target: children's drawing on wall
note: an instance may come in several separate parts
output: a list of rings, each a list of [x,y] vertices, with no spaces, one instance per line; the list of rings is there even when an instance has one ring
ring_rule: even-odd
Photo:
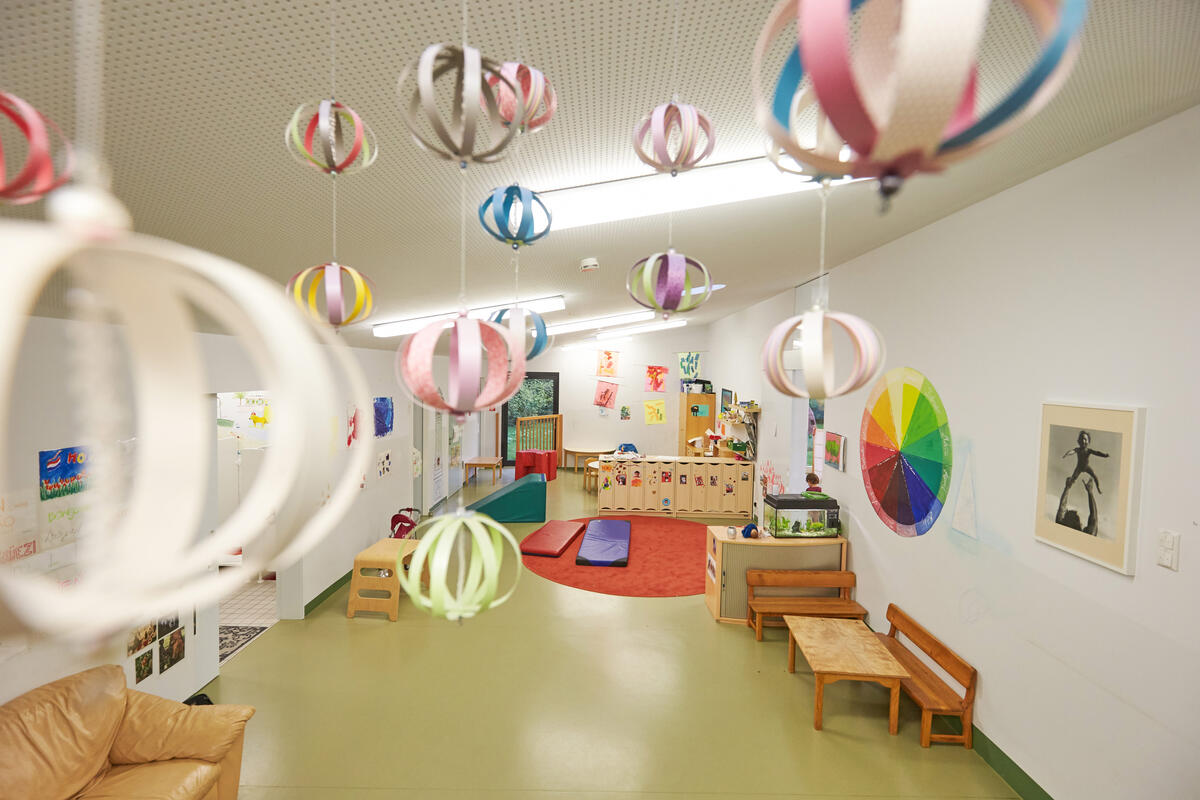
[[[699,378],[701,369],[701,352],[682,352],[678,354],[680,377],[682,379],[694,379]]]
[[[810,470],[820,473],[821,461],[815,459],[819,439],[823,440],[825,410],[824,409],[824,400],[809,399],[807,450],[807,465]]]
[[[692,404],[689,409],[689,412],[692,417],[709,417],[709,406],[706,404]]]
[[[361,420],[361,415],[359,411],[356,407],[352,406],[347,410],[347,426],[346,447],[352,446],[353,442],[358,439],[360,432],[359,428]]]
[[[43,451],[39,452],[39,478],[40,496],[42,501],[82,492],[87,488],[87,451],[81,447],[69,447],[56,450]]]
[[[759,470],[760,472],[760,483],[764,494],[782,494],[785,490],[787,478],[786,473],[781,474],[770,460],[766,460],[761,463]]]
[[[631,421],[631,411],[629,405],[623,405],[620,407],[619,418],[622,421]]]
[[[666,378],[668,367],[655,365],[647,365],[646,369],[645,386],[645,391],[650,392],[657,392],[661,393],[665,392]]]
[[[645,424],[649,425],[662,424],[666,423],[666,409],[665,400],[652,400],[644,402]]]
[[[414,479],[422,475],[422,471],[423,459],[421,451],[415,447],[410,447],[410,465]]]
[[[607,409],[611,409],[615,408],[617,392],[619,387],[617,384],[605,381],[597,381],[593,402],[593,405]]]
[[[0,564],[8,563],[34,555],[37,551],[38,532],[32,492],[28,490],[0,492]]]
[[[389,474],[391,470],[391,451],[387,450],[377,455],[377,474],[378,478],[382,478]]]
[[[617,375],[619,351],[599,350],[597,353],[597,364],[596,375],[602,377],[614,377]]]
[[[232,428],[237,435],[263,442],[268,441],[272,415],[270,397],[266,392],[256,391],[241,391],[229,393],[217,393],[217,411],[218,423],[220,427]]]
[[[374,434],[376,438],[382,438],[392,433],[394,424],[394,406],[393,397],[373,397],[374,425]]]
[[[844,435],[831,432],[826,432],[825,436],[824,459],[824,463],[832,469],[845,472],[846,468],[844,455],[846,438]]]
[[[1121,434],[1097,429],[1085,430],[1059,425],[1049,425],[1049,460],[1047,467],[1047,492],[1058,490],[1054,503],[1047,500],[1046,511],[1053,510],[1055,523],[1101,538],[1112,539],[1116,536],[1114,523],[1117,503],[1116,483],[1121,470]],[[1106,487],[1109,495],[1103,494]]]

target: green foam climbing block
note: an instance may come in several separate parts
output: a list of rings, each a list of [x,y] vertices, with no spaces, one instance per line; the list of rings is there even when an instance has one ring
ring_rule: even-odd
[[[546,518],[546,483],[545,476],[539,473],[531,473],[467,506],[467,509],[486,514],[496,521],[502,523],[533,522],[544,522]]]

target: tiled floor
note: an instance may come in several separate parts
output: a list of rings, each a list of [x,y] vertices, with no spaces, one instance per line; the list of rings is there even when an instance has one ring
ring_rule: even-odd
[[[238,592],[222,601],[220,605],[219,624],[228,625],[270,626],[279,621],[276,605],[275,581],[252,581],[242,587]]]

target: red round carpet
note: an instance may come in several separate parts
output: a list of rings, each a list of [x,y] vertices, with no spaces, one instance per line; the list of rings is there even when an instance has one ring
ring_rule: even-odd
[[[523,555],[523,563],[531,571],[549,580],[568,586],[611,595],[646,597],[671,597],[703,594],[705,585],[704,576],[706,525],[669,518],[631,515],[623,517],[606,516],[602,519],[628,519],[631,523],[629,565],[625,567],[577,566],[575,560],[583,538],[581,533],[559,557],[552,558],[539,556]]]

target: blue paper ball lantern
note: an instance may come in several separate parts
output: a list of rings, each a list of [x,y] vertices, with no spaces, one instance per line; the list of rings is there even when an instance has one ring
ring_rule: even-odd
[[[480,223],[493,238],[511,245],[515,250],[524,245],[529,245],[545,236],[551,229],[551,214],[538,195],[525,187],[514,184],[506,187],[497,187],[480,205],[478,211]],[[536,230],[535,206],[540,207],[545,217],[545,223],[541,230]],[[520,214],[514,218],[513,208],[519,202]]]
[[[529,309],[519,308],[518,313],[528,315],[534,326],[534,341],[526,356],[526,360],[530,360],[545,352],[549,345],[549,339],[545,322],[541,315]],[[489,317],[489,321],[500,325],[511,308],[504,308],[495,312]]]

